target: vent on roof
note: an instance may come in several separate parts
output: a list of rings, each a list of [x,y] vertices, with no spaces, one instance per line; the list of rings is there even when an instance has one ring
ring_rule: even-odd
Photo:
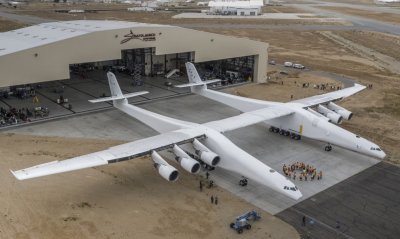
[[[33,38],[37,38],[39,36],[33,36]]]
[[[41,38],[41,40],[46,40],[48,38]]]
[[[24,34],[24,36],[29,36],[31,34]]]
[[[17,34],[22,34],[22,32],[18,32]]]

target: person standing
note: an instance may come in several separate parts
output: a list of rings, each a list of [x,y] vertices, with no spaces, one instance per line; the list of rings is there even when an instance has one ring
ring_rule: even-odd
[[[215,203],[214,202],[214,198],[212,194],[211,196],[211,204]]]
[[[218,205],[218,197],[216,195],[214,201],[215,201],[215,205]]]
[[[202,180],[201,182],[200,180],[199,186],[200,192],[202,192],[203,186]]]
[[[206,175],[206,179],[209,179],[209,172],[207,170]]]
[[[305,214],[302,218],[302,226],[306,226],[306,217]]]

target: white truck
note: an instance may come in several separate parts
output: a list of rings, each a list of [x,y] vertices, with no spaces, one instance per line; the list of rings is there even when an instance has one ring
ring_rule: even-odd
[[[292,67],[293,65],[293,63],[291,62],[284,62],[284,66],[287,67]]]

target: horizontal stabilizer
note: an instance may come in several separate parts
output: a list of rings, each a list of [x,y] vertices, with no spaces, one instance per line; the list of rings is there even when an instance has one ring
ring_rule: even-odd
[[[182,88],[194,86],[197,86],[210,84],[222,81],[219,79],[215,79],[213,80],[209,80],[203,81],[196,83],[190,83],[178,85],[176,85],[173,87]]]
[[[125,99],[142,95],[150,93],[147,91],[141,91],[139,92],[130,93],[119,96],[115,96],[107,97],[91,100],[89,100],[89,102],[94,103],[104,102],[109,101]]]

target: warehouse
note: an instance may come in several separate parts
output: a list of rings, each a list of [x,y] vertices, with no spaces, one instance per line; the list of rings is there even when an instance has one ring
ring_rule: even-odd
[[[189,61],[200,64],[203,68],[222,74],[227,71],[241,74],[245,80],[251,79],[256,82],[262,82],[266,81],[267,51],[268,44],[241,38],[237,38],[204,32],[172,26],[116,21],[102,21],[81,20],[77,21],[70,21],[45,23],[0,34],[0,71],[2,75],[0,82],[0,87],[29,84],[57,80],[70,79],[75,69],[85,64],[98,69],[107,66],[116,66],[133,74],[144,76],[154,76],[163,75],[174,69],[183,70],[184,62]]]

